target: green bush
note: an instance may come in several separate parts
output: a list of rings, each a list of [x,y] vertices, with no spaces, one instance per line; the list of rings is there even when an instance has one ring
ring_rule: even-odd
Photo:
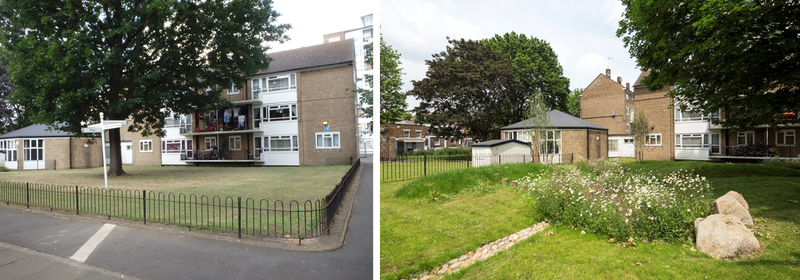
[[[551,174],[535,173],[521,179],[521,184],[529,184],[530,194],[537,198],[536,206],[543,215],[557,224],[569,225],[595,233],[612,237],[623,241],[631,238],[656,240],[689,241],[693,240],[693,222],[696,218],[708,216],[710,210],[710,206],[705,198],[711,195],[711,185],[704,177],[680,171],[662,175],[648,173],[631,174],[617,159],[603,162],[582,163],[575,166],[558,166]]]
[[[471,155],[471,148],[467,147],[450,147],[452,148],[447,148],[431,150],[416,150],[409,152],[404,153],[401,155],[408,156],[419,156],[427,154],[428,155],[465,155],[463,154]]]
[[[9,169],[4,166],[0,166],[0,172],[7,172],[11,170]]]
[[[772,158],[768,158],[763,161],[763,164],[768,166],[772,166],[783,167],[798,170],[800,170],[800,158],[786,159]]]

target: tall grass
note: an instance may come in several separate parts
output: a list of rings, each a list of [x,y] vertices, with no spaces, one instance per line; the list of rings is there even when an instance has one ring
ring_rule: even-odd
[[[404,198],[423,198],[431,196],[456,194],[467,188],[471,188],[488,183],[498,183],[504,178],[511,180],[519,179],[530,173],[537,173],[552,169],[552,167],[535,163],[521,163],[517,164],[493,165],[482,167],[454,170],[442,173],[432,175],[412,181],[397,190],[394,194],[395,197]],[[498,174],[497,178],[494,174]]]

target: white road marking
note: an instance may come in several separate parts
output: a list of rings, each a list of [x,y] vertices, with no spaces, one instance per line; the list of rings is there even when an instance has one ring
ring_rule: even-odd
[[[86,242],[70,259],[81,262],[85,262],[88,257],[95,249],[108,235],[115,226],[116,225],[110,224],[105,224],[102,228]]]

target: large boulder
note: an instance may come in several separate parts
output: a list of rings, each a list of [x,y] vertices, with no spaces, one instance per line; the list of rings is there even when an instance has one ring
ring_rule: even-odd
[[[747,203],[741,195],[735,191],[731,191],[720,197],[713,202],[712,214],[729,214],[738,217],[745,226],[752,227],[753,225],[753,220],[749,212],[749,207]]]
[[[753,234],[741,221],[738,217],[732,215],[720,214],[709,215],[706,219],[699,218],[695,221],[696,239],[696,247],[702,252],[704,252],[716,258],[729,259],[734,258],[740,255],[747,255],[755,253],[760,249],[760,244]]]

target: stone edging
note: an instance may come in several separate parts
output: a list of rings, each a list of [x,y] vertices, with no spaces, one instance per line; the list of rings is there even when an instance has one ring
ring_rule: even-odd
[[[487,244],[458,258],[451,260],[437,269],[428,272],[422,273],[420,277],[410,279],[413,280],[431,280],[440,278],[447,274],[452,273],[475,263],[480,260],[484,260],[494,255],[499,252],[506,250],[515,244],[528,238],[534,234],[540,232],[549,225],[547,221],[543,221],[528,228],[523,229],[515,233]]]

